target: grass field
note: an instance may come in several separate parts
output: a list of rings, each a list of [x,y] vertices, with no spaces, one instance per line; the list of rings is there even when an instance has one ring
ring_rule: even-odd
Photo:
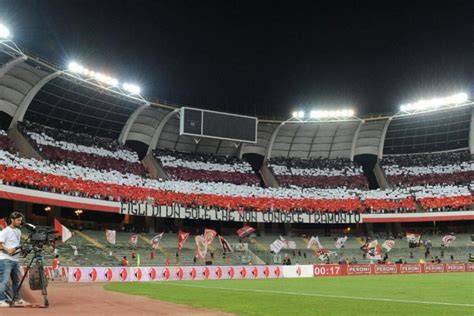
[[[106,284],[105,289],[182,304],[228,312],[240,315],[401,315],[453,315],[474,316],[474,273],[452,273],[442,274],[342,277],[287,279],[182,281],[135,283],[120,283]]]

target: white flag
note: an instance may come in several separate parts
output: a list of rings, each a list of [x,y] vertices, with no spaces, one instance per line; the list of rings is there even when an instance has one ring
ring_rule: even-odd
[[[315,237],[313,235],[308,243],[307,248],[308,249],[310,249],[314,244],[317,245],[318,248],[321,249],[323,248],[319,240],[319,237]]]
[[[115,245],[116,241],[116,231],[114,230],[106,230],[106,238],[109,243]]]
[[[287,240],[282,236],[280,234],[280,239],[283,243],[283,249],[296,249],[296,242],[294,241]]]
[[[335,246],[337,249],[341,249],[343,247],[345,243],[348,238],[347,236],[343,236],[345,237],[341,237],[337,238],[336,243],[335,241]]]
[[[284,242],[282,240],[276,239],[270,246],[271,251],[272,251],[277,254],[281,251],[282,248],[284,248]]]

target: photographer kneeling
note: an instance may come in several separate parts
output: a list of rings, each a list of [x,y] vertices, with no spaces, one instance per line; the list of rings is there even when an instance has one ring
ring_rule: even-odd
[[[1,231],[0,232],[0,307],[10,307],[10,304],[6,302],[6,288],[10,277],[12,281],[13,298],[12,306],[29,306],[29,303],[20,298],[20,271],[19,254],[14,254],[20,245],[20,241],[21,233],[20,228],[22,224],[24,216],[18,212],[12,212],[9,218],[10,225]]]

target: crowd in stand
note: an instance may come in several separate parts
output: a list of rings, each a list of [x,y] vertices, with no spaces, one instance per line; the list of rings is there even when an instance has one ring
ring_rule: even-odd
[[[4,130],[0,130],[0,148],[7,151],[11,153],[15,153],[16,151],[13,141],[8,137],[6,132]]]
[[[151,200],[160,205],[171,205],[176,204],[224,208],[238,210],[243,207],[261,211],[276,209],[285,211],[300,210],[333,212],[340,211],[360,211],[395,212],[414,211],[416,208],[414,192],[372,191],[364,191],[356,189],[280,188],[265,188],[214,182],[207,183],[182,181],[161,181],[145,178],[132,174],[123,174],[117,171],[99,171],[71,164],[63,164],[20,157],[0,150],[0,181],[5,184],[14,185],[48,191],[86,197],[128,202],[147,201]],[[424,187],[419,187],[421,199],[427,198],[445,207],[464,207],[470,205],[471,197],[468,188],[456,191],[449,187],[441,187],[433,197],[427,193],[423,194]]]
[[[158,149],[153,151],[154,157],[159,160],[170,178],[174,180],[209,182],[221,182],[245,185],[259,185],[260,181],[253,171],[251,165],[247,162],[236,157],[220,156],[203,153],[186,153],[164,149]]]
[[[292,186],[305,187],[332,188],[342,187],[351,188],[368,188],[368,183],[361,167],[355,166],[353,162],[348,159],[340,158],[331,159],[319,157],[308,159],[281,157],[268,159],[269,166],[278,179],[280,185],[286,187]]]
[[[397,186],[433,185],[442,184],[451,184],[462,185],[469,184],[474,181],[474,162],[471,157],[471,153],[463,152],[438,153],[424,154],[414,154],[384,157],[382,161],[383,168],[391,184]]]
[[[137,153],[120,144],[115,140],[98,137],[86,134],[75,133],[43,126],[31,122],[25,121],[18,124],[18,128],[22,133],[42,154],[46,158],[55,162],[68,163],[70,162],[85,167],[102,170],[116,170],[125,173],[132,173],[138,175],[145,175],[146,171],[139,159]]]
[[[4,132],[0,132],[0,139],[5,138],[0,144],[0,183],[59,193],[92,198],[128,202],[153,202],[160,205],[169,205],[178,204],[190,206],[216,207],[235,210],[248,209],[260,211],[274,210],[291,211],[319,211],[336,212],[341,211],[380,212],[415,212],[418,204],[424,209],[430,211],[463,209],[470,206],[473,200],[468,185],[438,185],[404,186],[389,190],[374,190],[370,191],[339,184],[332,188],[293,186],[277,188],[266,188],[250,185],[245,181],[239,182],[232,178],[199,178],[162,181],[144,177],[132,168],[98,168],[94,165],[88,165],[87,156],[93,160],[99,157],[114,159],[110,156],[125,148],[115,147],[99,148],[57,140],[54,130],[46,128],[40,134],[37,126],[33,128],[35,132],[28,131],[22,123],[22,130],[45,154],[45,148],[51,147],[71,153],[80,154],[80,159],[70,159],[66,157],[40,161],[21,157],[9,151],[11,143]],[[254,175],[249,164],[235,158],[213,156],[204,154],[192,155],[161,150],[155,153],[166,169],[185,168],[196,171],[196,176],[205,172],[212,173]],[[348,160],[337,159],[333,162],[321,158],[306,161],[298,160],[294,163],[285,158],[272,160],[273,169],[284,173],[285,168],[294,175],[314,177],[347,177],[362,176],[362,170],[353,166]],[[132,154],[128,160],[123,156],[120,161],[136,164]],[[89,153],[83,148],[94,148],[102,154]],[[453,162],[445,166],[455,166]],[[67,132],[60,131],[61,136]]]

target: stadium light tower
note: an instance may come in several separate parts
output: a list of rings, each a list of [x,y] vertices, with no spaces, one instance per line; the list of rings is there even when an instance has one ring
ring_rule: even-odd
[[[64,72],[65,74],[97,86],[104,89],[117,93],[125,97],[133,99],[148,104],[148,102],[140,95],[141,91],[140,87],[136,85],[127,83],[122,83],[117,79],[96,71],[89,69],[74,61],[71,61],[68,65],[67,71]]]
[[[300,122],[304,123],[305,122],[315,122],[332,121],[357,120],[361,120],[355,116],[355,111],[351,109],[340,109],[336,110],[312,110],[307,114],[302,111],[294,111],[291,118],[286,121],[295,123]]]
[[[470,99],[466,93],[459,93],[446,97],[441,97],[429,99],[422,100],[412,103],[405,104],[400,106],[400,111],[406,113],[414,113],[435,110],[442,108],[453,107],[465,104]]]
[[[0,39],[10,39],[12,37],[11,34],[10,30],[4,25],[2,24],[0,24]]]

